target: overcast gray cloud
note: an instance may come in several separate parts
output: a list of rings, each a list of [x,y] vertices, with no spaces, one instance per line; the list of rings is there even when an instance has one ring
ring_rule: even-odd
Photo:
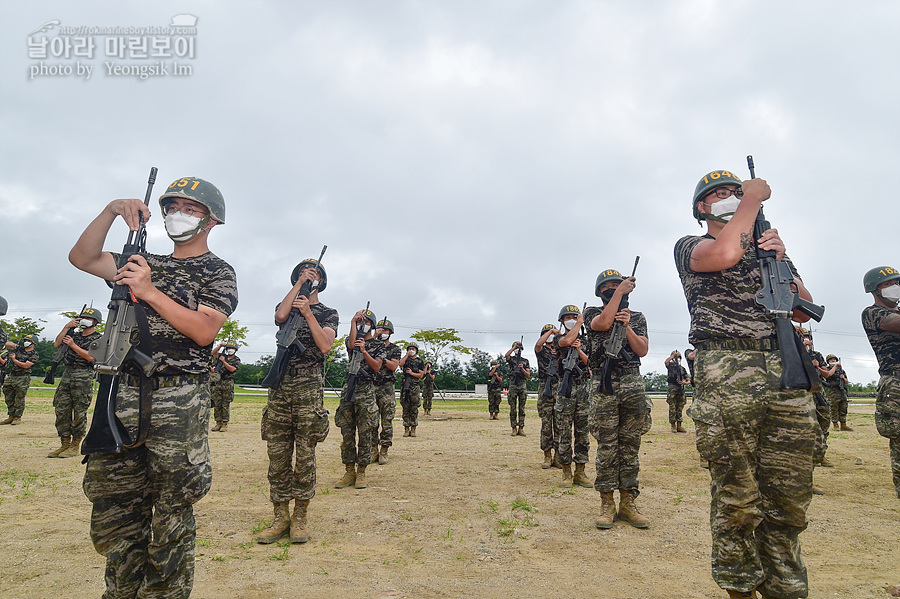
[[[251,328],[250,347],[242,351],[249,361],[274,351],[273,307],[286,293],[292,266],[327,245],[329,285],[321,300],[339,310],[343,324],[369,300],[377,316],[389,315],[404,338],[418,328],[455,327],[470,345],[497,354],[524,333],[527,348],[564,303],[593,302],[593,280],[603,268],[630,269],[635,255],[642,255],[631,305],[647,315],[652,346],[643,371],[663,371],[662,360],[673,348],[685,349],[689,320],[671,254],[676,239],[701,230],[691,216],[689,197],[702,174],[723,167],[747,176],[745,155],[754,153],[758,172],[774,189],[765,209],[826,317],[815,329],[818,349],[841,356],[852,381],[876,380],[876,363],[860,326],[863,272],[878,264],[900,265],[891,187],[898,162],[898,81],[890,67],[899,56],[897,3],[681,1],[676,2],[256,2],[252,3],[158,2],[150,4],[46,2],[3,6],[0,22],[0,113],[5,159],[0,166],[0,234],[7,250],[0,264],[0,293],[10,301],[10,315],[46,319],[49,338],[64,324],[57,312],[89,302],[104,306],[109,292],[103,283],[69,266],[65,255],[85,226],[111,198],[142,196],[150,166],[160,167],[156,197],[171,180],[187,175],[205,177],[223,190],[229,217],[210,237],[211,249],[236,267],[241,298],[235,318]],[[103,35],[94,36],[93,76],[31,76],[30,35],[50,20],[65,26],[164,26],[177,14],[196,15],[195,55],[179,61],[193,72],[148,78],[109,75],[105,63],[154,64],[153,59],[108,59]],[[171,248],[158,217],[151,220],[148,250],[164,253]],[[123,224],[115,226],[106,247],[118,252],[127,234]],[[45,64],[76,64],[76,58],[47,57]]]

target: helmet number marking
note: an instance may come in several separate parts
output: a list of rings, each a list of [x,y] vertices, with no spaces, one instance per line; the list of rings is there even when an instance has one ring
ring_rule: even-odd
[[[182,188],[187,186],[191,184],[190,188],[192,191],[196,190],[200,182],[201,181],[182,178],[172,183],[169,188],[178,187]]]

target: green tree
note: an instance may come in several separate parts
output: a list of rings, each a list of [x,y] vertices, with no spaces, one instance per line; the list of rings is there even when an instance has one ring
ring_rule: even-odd
[[[326,387],[341,387],[346,379],[349,362],[345,348],[346,346],[347,334],[335,339],[331,349],[325,356],[324,376]]]
[[[464,390],[473,388],[472,383],[466,378],[464,369],[459,359],[455,356],[449,356],[441,367],[436,371],[434,384],[436,389],[444,390],[448,389],[455,390]]]
[[[440,364],[441,359],[447,354],[471,354],[474,349],[461,344],[462,339],[458,334],[458,330],[451,328],[421,329],[410,336],[421,345],[421,349],[436,367]]]
[[[654,371],[643,375],[644,382],[646,391],[655,392],[666,392],[668,388],[667,385],[667,375],[658,373]]]
[[[481,383],[486,383],[489,375],[491,358],[490,354],[476,348],[473,350],[470,358],[466,365],[466,377],[472,384]]]
[[[238,348],[247,346],[246,339],[249,332],[248,327],[244,327],[240,325],[238,320],[232,320],[229,316],[226,320],[216,337],[215,342],[216,344],[230,341],[235,344]]]
[[[11,323],[5,320],[0,319],[0,324],[5,330],[10,341],[17,341],[23,337],[29,335],[33,335],[36,337],[43,331],[45,327],[38,323],[47,323],[42,319],[35,320],[28,317],[18,317]]]

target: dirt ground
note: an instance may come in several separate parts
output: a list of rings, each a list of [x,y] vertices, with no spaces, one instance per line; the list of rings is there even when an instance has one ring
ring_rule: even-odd
[[[539,419],[530,400],[525,437],[511,437],[506,412],[495,422],[487,419],[486,402],[436,402],[431,417],[421,417],[417,438],[402,438],[402,423],[395,421],[395,441],[388,466],[370,466],[367,490],[332,488],[343,471],[339,457],[339,431],[333,426],[327,441],[318,447],[318,487],[310,508],[310,542],[304,545],[258,545],[253,541],[263,519],[272,519],[266,476],[267,459],[258,424],[265,398],[242,395],[235,402],[227,433],[209,433],[215,477],[211,493],[194,507],[199,527],[194,598],[272,598],[306,596],[344,598],[501,597],[715,598],[726,596],[710,579],[709,480],[694,448],[692,423],[686,422],[688,434],[670,434],[664,398],[655,400],[652,430],[642,439],[640,509],[653,520],[649,529],[640,531],[620,522],[605,532],[593,527],[600,497],[593,489],[561,489],[559,469],[542,470],[538,441]],[[80,489],[84,468],[78,459],[46,459],[46,453],[57,446],[49,395],[29,397],[22,425],[0,429],[0,598],[96,598],[102,595],[104,559],[94,552],[88,537],[90,506]],[[850,406],[854,432],[833,432],[828,455],[836,468],[816,470],[816,481],[826,495],[814,497],[809,513],[809,528],[800,538],[810,575],[810,597],[887,598],[885,587],[900,584],[900,504],[891,485],[887,441],[875,433],[871,405]]]

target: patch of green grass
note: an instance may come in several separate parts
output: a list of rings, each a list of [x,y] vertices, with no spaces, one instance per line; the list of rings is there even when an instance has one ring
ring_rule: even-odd
[[[271,527],[272,520],[262,519],[252,528],[252,534],[256,534],[267,528]]]

